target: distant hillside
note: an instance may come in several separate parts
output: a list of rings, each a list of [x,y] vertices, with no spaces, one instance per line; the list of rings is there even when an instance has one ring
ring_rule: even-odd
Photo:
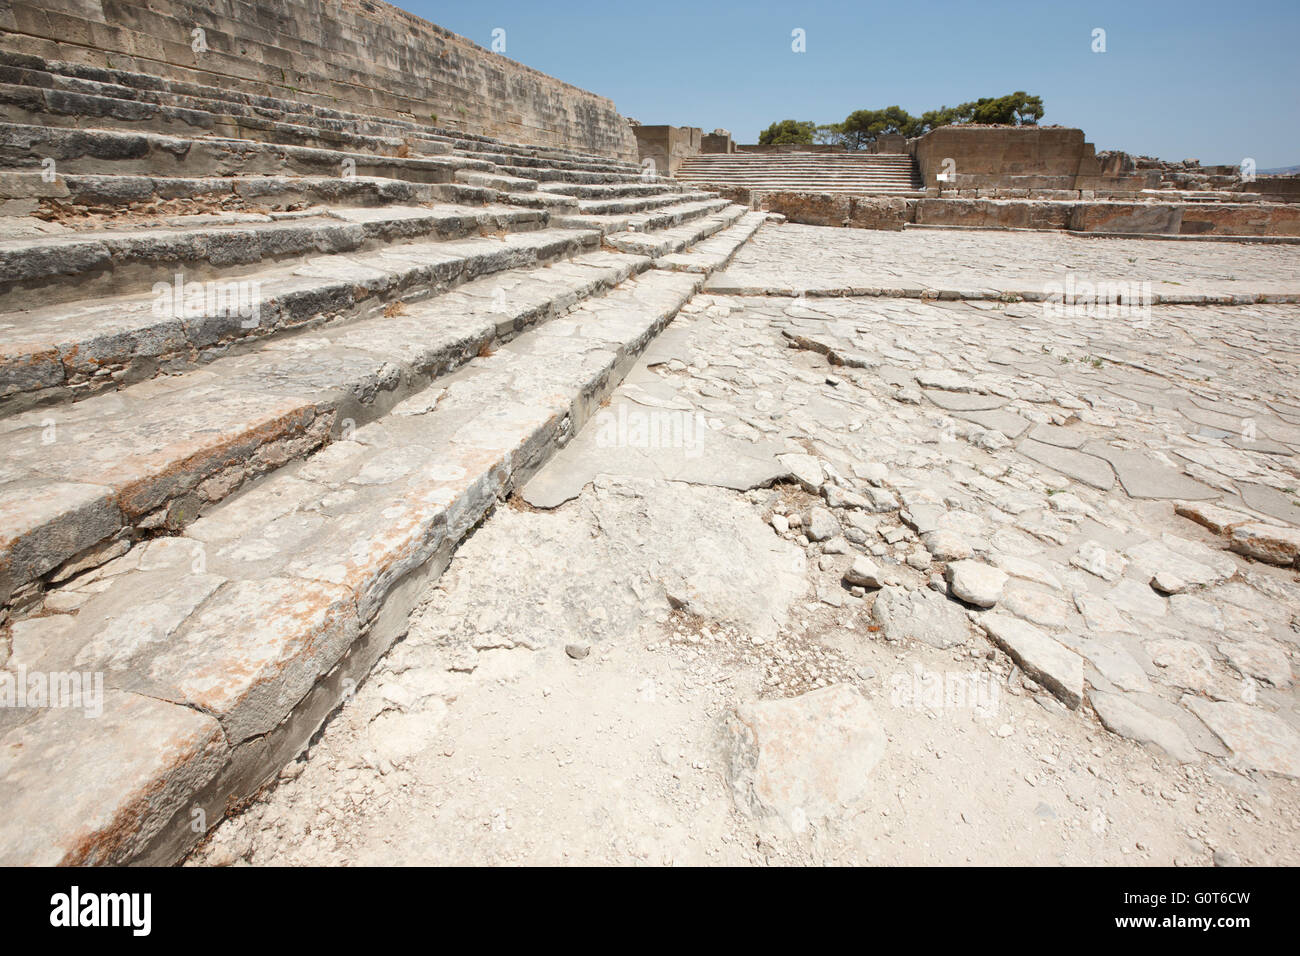
[[[1300,165],[1294,165],[1292,166],[1257,170],[1257,174],[1268,175],[1300,175]]]

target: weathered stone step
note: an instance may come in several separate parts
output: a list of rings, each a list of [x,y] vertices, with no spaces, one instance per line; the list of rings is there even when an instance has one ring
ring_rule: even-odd
[[[886,157],[869,161],[860,158],[839,160],[821,159],[806,159],[779,161],[775,160],[735,160],[727,161],[699,156],[683,159],[679,167],[693,170],[731,170],[738,169],[758,171],[765,170],[810,169],[833,171],[882,171],[911,170],[912,159],[906,156]]]
[[[218,95],[216,88],[192,88],[186,93],[156,88],[143,89],[88,77],[0,65],[0,83],[43,89],[42,102],[34,102],[37,93],[10,91],[0,99],[18,107],[29,105],[33,111],[119,121],[133,125],[147,121],[153,131],[186,134],[204,130],[231,137],[359,149],[391,153],[405,145],[426,156],[452,153],[451,141],[409,128],[358,116],[352,119],[336,118],[290,108],[284,101],[248,102]],[[284,135],[284,139],[259,135],[266,132]],[[67,125],[62,116],[55,116],[55,125]],[[96,102],[78,98],[87,96],[99,97]]]
[[[906,171],[901,170],[896,174],[876,172],[838,171],[822,172],[814,170],[805,171],[795,170],[750,171],[740,170],[728,170],[726,171],[711,171],[706,174],[685,174],[688,178],[695,179],[707,177],[755,179],[816,179],[837,180],[874,180],[883,181],[906,180],[910,178]]]
[[[894,183],[909,185],[911,181],[909,177],[899,177],[819,176],[811,175],[804,177],[790,175],[756,176],[719,174],[707,177],[690,177],[682,181],[692,183],[710,181],[747,183],[825,183],[829,184],[842,183],[878,183],[885,184]]]
[[[183,282],[229,277],[231,269],[325,253],[359,251],[383,244],[429,238],[454,239],[473,234],[541,229],[548,217],[541,211],[503,206],[475,207],[449,206],[388,206],[384,207],[339,207],[308,218],[255,217],[268,220],[206,226],[201,216],[195,226],[95,231],[0,241],[0,308],[8,310],[30,303],[29,294],[39,289],[43,302],[65,302],[97,295],[114,295],[171,281],[176,273],[183,273]]]
[[[538,191],[506,192],[491,190],[494,201],[528,208],[543,209],[556,214],[572,214],[578,211],[577,202],[571,197]],[[476,188],[466,186],[467,189]]]
[[[0,547],[0,605],[45,576],[96,565],[141,533],[181,527],[255,477],[303,455],[383,412],[432,380],[525,327],[650,266],[646,258],[596,252],[572,262],[484,277],[435,298],[345,324],[268,342],[258,351],[218,358],[204,368],[143,383],[81,402],[21,414],[0,422],[7,453],[0,502],[4,540]]]
[[[922,186],[911,156],[883,154],[830,154],[747,155],[741,154],[695,156],[683,160],[676,175],[682,182],[721,187],[734,186],[760,191],[817,192],[850,192],[893,195],[916,194]]]
[[[636,165],[557,148],[508,144],[492,138],[391,117],[379,117],[327,108],[312,104],[120,70],[110,70],[0,51],[0,64],[16,71],[5,75],[0,71],[0,82],[16,82],[26,76],[33,85],[55,86],[61,82],[77,84],[70,89],[178,106],[188,103],[209,112],[266,118],[295,125],[412,141],[422,153],[434,154],[455,149],[488,150],[511,155],[568,161],[606,162],[623,169],[636,172]]]
[[[589,154],[552,147],[543,147],[512,144],[486,138],[471,138],[466,134],[457,133],[449,141],[454,150],[465,154],[474,153],[539,160],[546,162],[588,164],[600,165],[610,170],[636,173],[641,170],[637,164],[623,161],[596,154]],[[533,163],[527,162],[514,165],[529,165]]]
[[[461,170],[456,173],[457,181],[473,186],[491,189],[506,193],[531,192],[537,190],[538,184],[536,180],[531,179],[470,170]]]
[[[894,180],[911,178],[908,170],[901,168],[895,172],[881,171],[870,171],[851,169],[836,170],[770,169],[748,170],[743,169],[711,170],[704,172],[685,172],[681,174],[693,179],[706,177],[741,178],[797,179],[802,178]]]
[[[597,232],[548,229],[446,242],[415,242],[355,254],[315,256],[297,264],[263,268],[240,277],[244,286],[226,287],[226,297],[176,293],[174,283],[161,309],[159,292],[151,288],[133,295],[90,299],[0,314],[0,415],[22,411],[35,405],[76,400],[206,361],[241,342],[260,340],[291,330],[380,311],[394,300],[415,301],[477,277],[508,269],[549,262],[596,246]]]
[[[157,116],[135,116],[150,104],[140,104],[133,100],[104,100],[116,106],[111,114],[96,110],[79,95],[60,96],[59,103],[69,114],[52,118],[60,127],[78,127],[86,115],[107,126],[109,119],[133,130],[145,123],[153,133],[185,135],[192,125],[214,131],[227,143],[244,143],[243,153],[254,143],[339,154],[331,160],[324,156],[295,153],[288,159],[313,166],[308,170],[288,166],[291,172],[321,172],[322,166],[333,165],[334,173],[353,177],[358,168],[364,174],[442,182],[449,177],[429,175],[429,166],[419,162],[440,151],[417,144],[414,156],[406,155],[411,139],[377,138],[341,133],[320,134],[306,127],[287,127],[253,117],[240,119],[238,124],[223,124],[188,113],[183,121],[161,122]],[[631,176],[605,164],[545,160],[522,156],[490,156],[494,158],[533,164],[524,167],[528,176],[503,176],[487,161],[485,153],[458,153],[433,158],[460,162],[451,169],[457,181],[510,193],[537,189],[537,172],[564,179],[572,169],[587,174]],[[50,117],[4,108],[4,86],[0,84],[0,117],[19,125],[49,125]],[[30,95],[42,94],[55,99],[55,92],[24,89]],[[225,169],[204,169],[200,172],[225,173]],[[266,172],[266,168],[253,168],[239,172]],[[218,141],[205,136],[199,142],[210,143]],[[146,168],[142,172],[161,172],[156,168]],[[11,162],[22,158],[10,155]]]
[[[694,178],[705,176],[790,176],[807,175],[832,177],[836,176],[853,177],[857,176],[891,178],[911,176],[910,166],[884,167],[860,167],[840,166],[825,168],[813,166],[789,166],[785,167],[739,166],[728,167],[689,167],[679,170],[679,174]]]
[[[42,208],[42,199],[57,207],[87,207],[110,212],[145,207],[170,200],[190,200],[219,204],[224,208],[278,211],[294,206],[343,205],[377,206],[391,204],[436,203],[486,203],[498,200],[499,192],[459,183],[420,183],[379,177],[295,176],[169,177],[124,175],[57,175],[50,182],[39,172],[0,172],[0,215],[28,215]],[[61,220],[66,225],[77,227],[77,220]],[[576,210],[576,200],[569,204]]]
[[[626,215],[669,206],[686,202],[698,202],[717,198],[716,194],[706,191],[693,190],[654,195],[607,199],[585,199],[577,201],[579,212],[583,215]]]
[[[897,174],[848,172],[824,173],[813,171],[804,172],[794,170],[784,171],[720,171],[698,172],[679,171],[678,176],[681,181],[694,182],[714,180],[760,181],[758,180],[779,181],[787,180],[792,181],[810,180],[825,181],[857,181],[912,182],[912,177],[908,172],[900,170]]]
[[[55,160],[55,172],[100,175],[108,173],[192,177],[238,175],[369,176],[429,183],[451,183],[457,170],[469,169],[493,172],[492,165],[458,156],[407,158],[213,137],[183,137],[109,129],[72,128],[0,123],[0,164],[12,169],[40,169],[46,158]]]
[[[626,164],[612,161],[596,160],[561,160],[495,151],[466,149],[457,149],[456,153],[468,158],[485,161],[503,168],[535,169],[640,175],[639,170]]]
[[[672,182],[669,178],[660,176],[646,177],[643,173],[595,172],[572,169],[504,165],[497,167],[500,172],[513,176],[533,179],[541,183],[558,182],[576,184],[662,183]]]
[[[39,666],[55,671],[57,662],[105,675],[104,713],[95,721],[69,709],[38,709],[0,740],[6,771],[0,783],[6,813],[0,824],[0,862],[7,864],[173,862],[202,836],[192,825],[199,809],[208,827],[257,789],[305,744],[327,716],[402,632],[424,588],[440,574],[460,538],[573,435],[698,286],[699,276],[655,270],[536,329],[447,379],[445,391],[416,396],[295,468],[262,483],[193,524],[183,537],[156,540],[102,570],[101,589],[68,621],[33,621],[52,638]]]
[[[867,153],[863,152],[809,153],[792,152],[760,155],[747,153],[715,154],[702,154],[688,157],[682,160],[682,164],[694,167],[742,165],[816,165],[833,166],[837,165],[888,166],[909,164],[912,160],[911,155],[900,153]]]
[[[748,210],[741,205],[727,204],[721,211],[703,218],[696,218],[674,227],[654,232],[627,231],[605,236],[605,244],[620,251],[657,258],[681,251],[736,223]]]
[[[746,191],[749,195],[748,199],[761,201],[763,197],[778,195],[788,195],[818,197],[849,196],[916,199],[925,198],[925,191],[890,187],[845,187],[769,186],[737,185],[727,186],[715,183],[712,188],[718,191]],[[735,197],[743,201],[747,198],[739,195]]]
[[[396,128],[418,128],[416,124],[389,117],[381,118],[363,116],[303,102],[201,84],[149,74],[116,69],[109,69],[0,50],[0,65],[49,75],[48,85],[54,85],[56,76],[85,85],[85,91],[93,90],[98,83],[105,94],[108,87],[126,91],[123,95],[142,99],[147,102],[164,102],[163,97],[196,97],[224,104],[223,109],[230,106],[252,108],[268,116],[302,117],[312,121],[327,120],[335,122],[364,122],[370,120]],[[444,138],[450,146],[452,131],[437,131],[448,134]]]
[[[588,184],[553,182],[538,184],[539,191],[583,199],[610,199],[637,196],[663,195],[668,193],[684,191],[688,188],[677,182],[669,180],[653,182],[633,182],[605,184]]]
[[[693,219],[719,212],[729,205],[729,200],[712,198],[704,200],[681,202],[647,212],[618,215],[558,215],[552,217],[552,224],[560,227],[597,230],[604,234],[619,233],[632,230],[647,231],[665,229]]]
[[[654,260],[655,268],[707,274],[726,267],[739,249],[746,243],[768,218],[768,214],[763,212],[747,212],[734,224],[692,246],[689,251],[669,253]]]
[[[185,136],[209,133],[229,138],[324,149],[334,149],[388,156],[400,156],[411,149],[412,141],[394,137],[369,136],[349,131],[290,124],[257,116],[213,112],[199,108],[161,105],[142,101],[0,83],[0,116],[7,122],[76,128],[87,122],[103,127],[146,128],[151,131]],[[452,151],[442,144],[421,142],[413,152],[433,155]]]
[[[810,195],[875,195],[918,198],[926,196],[925,190],[893,185],[885,186],[871,184],[841,185],[786,183],[767,184],[763,183],[702,183],[698,186],[719,191],[726,189],[744,189],[756,194],[788,193]]]

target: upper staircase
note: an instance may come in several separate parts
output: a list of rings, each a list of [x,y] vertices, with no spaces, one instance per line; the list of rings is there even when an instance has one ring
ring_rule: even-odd
[[[702,154],[684,159],[677,173],[677,178],[684,183],[721,187],[744,188],[759,192],[800,192],[863,195],[924,196],[923,187],[911,156],[849,152],[809,152],[753,153],[739,152],[728,154]]]

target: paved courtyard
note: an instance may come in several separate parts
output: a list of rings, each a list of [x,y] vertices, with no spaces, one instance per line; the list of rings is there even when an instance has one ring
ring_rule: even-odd
[[[1300,638],[1300,307],[1286,304],[1162,305],[1111,316],[1017,300],[816,295],[846,289],[1035,291],[1067,270],[1099,281],[1148,280],[1159,294],[1256,296],[1300,293],[1300,250],[1293,246],[1075,239],[1068,236],[919,231],[904,234],[767,225],[660,336],[601,413],[456,555],[413,629],[275,789],[221,827],[195,858],[200,862],[738,862],[1295,864],[1300,861],[1300,715],[1293,675]],[[782,763],[760,748],[758,781],[733,730],[808,727],[822,745],[880,765],[866,774],[832,766],[822,778],[853,811],[783,788]],[[813,708],[814,690],[851,683],[872,705],[883,736],[871,759]]]
[[[786,290],[791,294],[885,290],[919,294],[925,290],[974,294],[1041,294],[1048,283],[1064,283],[1068,275],[1094,283],[1151,283],[1151,293],[1162,301],[1196,300],[1205,297],[1264,296],[1296,301],[1300,296],[1296,246],[1283,244],[1172,240],[1082,238],[1057,232],[912,229],[902,232],[841,229],[789,224],[779,229],[765,229],[740,251],[728,269],[712,278],[709,288],[723,291]]]

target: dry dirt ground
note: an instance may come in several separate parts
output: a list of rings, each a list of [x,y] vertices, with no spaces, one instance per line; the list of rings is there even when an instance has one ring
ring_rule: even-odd
[[[190,864],[953,864],[1215,865],[1300,863],[1300,713],[1292,678],[1300,631],[1298,572],[1255,559],[1205,525],[1206,505],[1275,530],[1295,527],[1300,443],[1295,306],[1157,307],[1138,321],[1051,316],[1032,303],[700,294],[656,343],[606,407],[560,455],[465,542],[397,645],[272,788],[221,825],[191,857]],[[781,226],[742,264],[745,287],[792,252],[779,244],[828,242],[842,259],[864,233]],[[1174,283],[1183,270],[1212,282],[1227,247],[1216,243],[1198,267],[1195,244],[1130,243],[1150,274]],[[1262,255],[1258,282],[1295,271],[1293,246]],[[879,258],[882,234],[864,234],[863,270]]]

